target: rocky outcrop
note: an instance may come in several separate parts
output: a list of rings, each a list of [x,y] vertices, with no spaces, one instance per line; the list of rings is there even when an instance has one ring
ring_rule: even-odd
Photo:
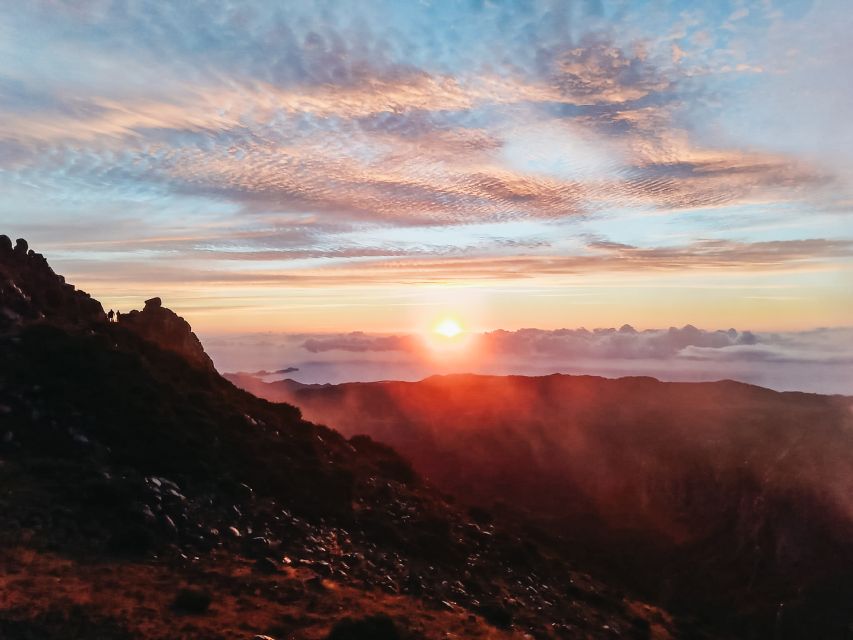
[[[162,301],[158,296],[145,301],[145,305],[142,311],[135,310],[121,316],[120,321],[121,326],[131,330],[147,340],[156,344],[164,349],[178,353],[194,366],[213,371],[214,367],[213,363],[187,321],[169,309],[162,306]]]
[[[55,273],[42,255],[30,249],[26,240],[18,238],[14,245],[8,236],[0,234],[0,333],[15,330],[29,323],[41,321],[67,327],[89,327],[107,324],[107,317],[101,304],[87,293],[65,282],[63,277]],[[162,348],[178,353],[195,366],[214,371],[214,365],[188,323],[181,317],[163,306],[159,296],[146,300],[143,311],[133,311],[120,317],[121,325]]]
[[[84,326],[107,322],[102,305],[86,293],[65,282],[64,278],[55,273],[42,255],[31,250],[25,240],[19,238],[13,247],[9,236],[0,235],[0,331],[8,331],[27,322],[44,320],[63,325]]]

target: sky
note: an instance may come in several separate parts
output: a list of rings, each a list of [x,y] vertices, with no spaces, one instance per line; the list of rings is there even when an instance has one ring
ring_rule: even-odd
[[[26,238],[59,272],[112,308],[127,310],[156,294],[206,336],[260,332],[409,335],[451,316],[472,332],[620,327],[663,330],[670,326],[814,336],[818,328],[853,326],[853,48],[848,46],[853,19],[847,0],[675,1],[462,1],[268,2],[101,0],[4,2],[0,23],[0,232]]]

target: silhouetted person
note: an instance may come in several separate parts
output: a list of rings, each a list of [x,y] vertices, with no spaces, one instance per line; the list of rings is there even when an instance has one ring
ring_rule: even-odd
[[[115,313],[114,312],[111,308],[107,314],[108,320],[110,322],[114,322]]]
[[[120,322],[121,320],[121,316],[120,311],[117,310],[115,314],[115,319],[116,323]]]

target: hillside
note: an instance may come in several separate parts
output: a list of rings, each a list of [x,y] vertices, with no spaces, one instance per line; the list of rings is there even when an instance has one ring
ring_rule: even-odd
[[[416,383],[390,382],[306,386],[287,380],[269,384],[245,375],[232,380],[262,397],[292,401],[311,419],[328,423],[347,435],[363,433],[388,443],[412,460],[416,470],[447,491],[470,503],[493,505],[495,511],[519,514],[564,536],[566,555],[596,567],[597,572],[630,585],[672,610],[702,615],[707,622],[741,637],[844,638],[853,616],[847,603],[853,595],[853,402],[847,397],[778,392],[729,381],[706,383],[665,383],[649,378],[607,379],[587,376],[503,377],[458,375],[433,377]]]
[[[143,309],[110,323],[99,304],[55,275],[42,257],[3,236],[0,245],[0,503],[0,637],[20,639],[206,638],[369,638],[521,638],[590,637],[671,638],[687,632],[691,626],[596,579],[562,559],[549,538],[456,506],[417,476],[406,461],[389,448],[366,437],[346,438],[330,429],[304,421],[295,407],[263,401],[235,387],[214,370],[187,323],[152,297]]]

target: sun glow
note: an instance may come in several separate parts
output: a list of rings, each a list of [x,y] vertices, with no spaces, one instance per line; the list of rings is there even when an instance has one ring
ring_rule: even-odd
[[[474,349],[476,342],[476,335],[465,328],[462,323],[452,316],[442,316],[434,319],[428,326],[428,330],[423,333],[421,338],[424,349],[423,356],[436,366],[453,364],[458,365],[474,356]]]
[[[434,332],[446,338],[453,338],[461,334],[464,331],[458,322],[451,318],[446,318],[437,324],[434,328]]]

